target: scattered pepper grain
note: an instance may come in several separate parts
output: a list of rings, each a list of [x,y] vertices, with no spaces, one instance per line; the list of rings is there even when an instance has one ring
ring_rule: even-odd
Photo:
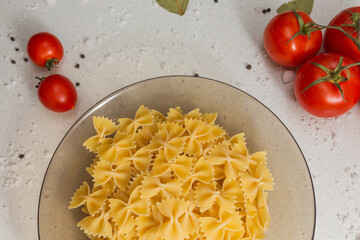
[[[78,69],[80,68],[80,65],[77,63],[73,66]]]
[[[16,61],[13,59],[11,59],[11,63],[14,64],[16,64]]]
[[[85,57],[85,55],[84,54],[80,54],[80,58],[84,59]]]

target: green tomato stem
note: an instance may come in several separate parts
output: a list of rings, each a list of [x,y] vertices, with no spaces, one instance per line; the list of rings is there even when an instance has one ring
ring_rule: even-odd
[[[340,85],[341,82],[345,82],[349,80],[350,76],[350,72],[349,69],[350,67],[359,66],[360,62],[347,65],[342,67],[344,57],[341,56],[338,63],[336,67],[332,70],[318,63],[314,62],[308,62],[323,70],[326,74],[327,75],[316,80],[310,84],[303,90],[302,89],[302,93],[304,92],[313,86],[324,82],[329,82],[335,85],[338,90],[340,91],[343,101],[346,102],[343,91]],[[345,69],[347,72],[347,77],[342,76],[341,74]]]
[[[45,66],[47,69],[47,70],[51,71],[50,70],[59,63],[59,61],[56,57],[55,59],[50,59],[46,61]]]
[[[36,86],[37,89],[39,87],[41,83],[46,77],[41,77],[41,78],[36,76],[35,79],[39,80],[39,81]]]
[[[292,10],[297,20],[298,24],[300,30],[289,39],[286,44],[287,44],[292,40],[298,36],[301,35],[307,35],[309,40],[311,37],[311,33],[320,30],[324,28],[318,26],[318,25],[311,21],[305,24],[303,19],[296,10]]]

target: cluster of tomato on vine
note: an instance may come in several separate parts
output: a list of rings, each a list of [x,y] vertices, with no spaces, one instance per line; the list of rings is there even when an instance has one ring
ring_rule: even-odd
[[[282,13],[274,17],[268,24],[265,29],[263,39],[265,49],[270,58],[279,64],[285,67],[300,67],[295,74],[294,83],[294,92],[297,100],[306,111],[318,117],[335,117],[343,114],[349,111],[360,99],[360,49],[360,6],[346,9],[342,11],[333,18],[328,25],[321,25],[314,22],[307,13],[295,10]],[[325,52],[318,54],[323,45]],[[325,29],[324,38],[321,30]]]

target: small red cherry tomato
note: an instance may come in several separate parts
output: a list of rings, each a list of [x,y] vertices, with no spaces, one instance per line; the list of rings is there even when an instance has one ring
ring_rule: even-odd
[[[315,25],[315,24],[307,13],[299,11],[288,11],[275,16],[268,24],[265,29],[263,37],[263,41],[265,49],[270,58],[279,64],[286,67],[295,67],[301,65],[309,59],[317,54],[321,47],[322,43],[322,32]]]
[[[29,57],[33,63],[41,67],[45,67],[49,70],[60,62],[63,56],[63,51],[64,53],[63,47],[61,43],[58,38],[51,34],[46,32],[41,32],[32,36],[29,40],[27,46],[27,50]]]
[[[66,77],[62,75],[58,74],[54,74],[47,77],[42,80],[39,85],[38,90],[38,97],[41,103],[47,108],[52,111],[57,112],[65,112],[74,108],[76,104],[77,100],[77,92],[75,87],[73,83]]]

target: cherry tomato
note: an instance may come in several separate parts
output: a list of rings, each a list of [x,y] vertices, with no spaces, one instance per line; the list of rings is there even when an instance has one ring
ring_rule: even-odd
[[[282,66],[291,67],[295,67],[301,65],[309,59],[317,54],[321,47],[322,43],[322,33],[320,30],[313,26],[313,21],[306,12],[298,11],[288,11],[280,14],[274,17],[268,24],[265,29],[263,37],[263,41],[265,49],[270,58]],[[300,20],[296,15],[297,13],[300,17]]]
[[[325,53],[316,56],[301,66],[301,67],[296,74],[294,82],[294,92],[298,102],[308,112],[319,117],[333,117],[341,115],[350,110],[360,99],[360,69],[357,65],[344,69],[343,66],[353,65],[354,61],[348,57],[335,53]],[[314,64],[319,64],[323,67],[319,67]]]
[[[324,48],[329,52],[335,52],[346,55],[353,59],[355,61],[360,62],[360,50],[352,40],[339,30],[335,29],[327,28],[325,32],[324,43]],[[338,14],[330,21],[329,26],[339,26],[343,29],[354,38],[356,39],[357,35],[360,30],[360,6],[356,7],[349,8],[344,10]]]
[[[62,75],[58,74],[53,74],[43,79],[40,83],[38,90],[38,96],[41,103],[47,108],[52,111],[57,112],[65,112],[74,108],[77,101],[77,92],[75,87],[71,81],[66,77]]]
[[[49,70],[60,62],[63,56],[63,51],[64,53],[63,47],[61,43],[58,38],[53,35],[49,33],[44,32],[40,32],[32,36],[29,40],[27,46],[27,50],[29,57],[32,61],[32,62],[41,67],[45,67]]]

